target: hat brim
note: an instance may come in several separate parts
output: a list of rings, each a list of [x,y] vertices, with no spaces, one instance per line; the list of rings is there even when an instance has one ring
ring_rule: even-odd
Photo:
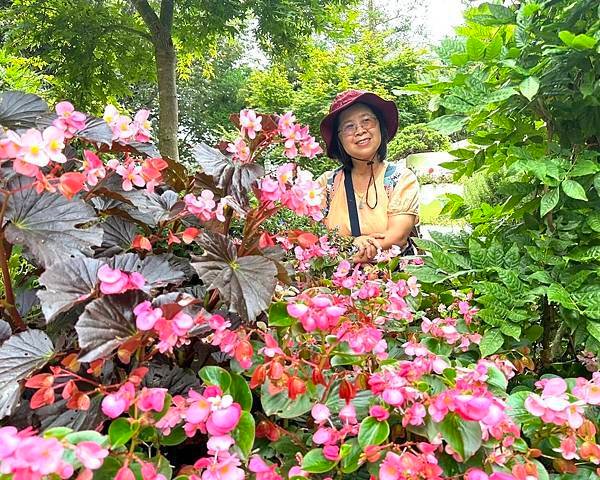
[[[343,111],[355,104],[362,103],[374,108],[380,112],[386,124],[388,135],[387,141],[391,140],[397,132],[398,126],[398,111],[394,102],[385,100],[377,95],[370,92],[366,92],[357,96],[349,102],[332,111],[321,121],[320,128],[321,135],[325,142],[327,155],[331,158],[335,157],[335,152],[333,146],[333,139],[336,117]]]

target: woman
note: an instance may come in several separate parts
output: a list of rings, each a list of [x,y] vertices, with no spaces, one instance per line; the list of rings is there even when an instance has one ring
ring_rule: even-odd
[[[418,222],[418,211],[419,185],[415,174],[408,169],[398,167],[385,161],[388,143],[396,133],[398,126],[398,113],[395,104],[369,92],[354,90],[348,90],[337,95],[330,108],[329,114],[321,121],[320,129],[327,146],[327,154],[342,164],[339,169],[327,172],[319,178],[319,183],[327,192],[327,198],[323,206],[326,211],[325,223],[329,229],[338,228],[341,235],[355,236],[354,244],[358,250],[354,258],[356,262],[368,262],[374,258],[379,248],[386,250],[396,244],[404,249],[408,244],[410,233]]]

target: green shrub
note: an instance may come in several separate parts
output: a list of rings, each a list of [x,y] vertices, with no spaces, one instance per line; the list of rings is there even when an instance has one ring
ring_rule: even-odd
[[[415,124],[406,127],[399,131],[395,138],[388,144],[388,160],[394,161],[412,154],[417,153],[436,151],[444,151],[449,149],[450,145],[448,137],[428,127],[424,124]]]

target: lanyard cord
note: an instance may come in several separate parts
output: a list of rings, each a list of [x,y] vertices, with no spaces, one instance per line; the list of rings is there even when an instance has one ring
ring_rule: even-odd
[[[369,181],[366,192],[365,197],[365,204],[371,209],[375,209],[378,204],[378,195],[374,172],[374,160],[377,155],[377,151],[372,158],[368,161],[366,161],[370,168],[370,172]],[[369,203],[369,191],[372,182],[375,190],[375,203],[372,207]],[[358,159],[354,159],[363,162],[366,160]]]

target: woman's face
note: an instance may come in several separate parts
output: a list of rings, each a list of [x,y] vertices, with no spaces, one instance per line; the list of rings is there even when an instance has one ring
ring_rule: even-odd
[[[381,144],[381,132],[379,123],[375,114],[367,105],[358,103],[352,106],[340,113],[338,130],[337,134],[343,147],[348,155],[353,158],[367,161],[373,159],[376,155],[376,153]]]

